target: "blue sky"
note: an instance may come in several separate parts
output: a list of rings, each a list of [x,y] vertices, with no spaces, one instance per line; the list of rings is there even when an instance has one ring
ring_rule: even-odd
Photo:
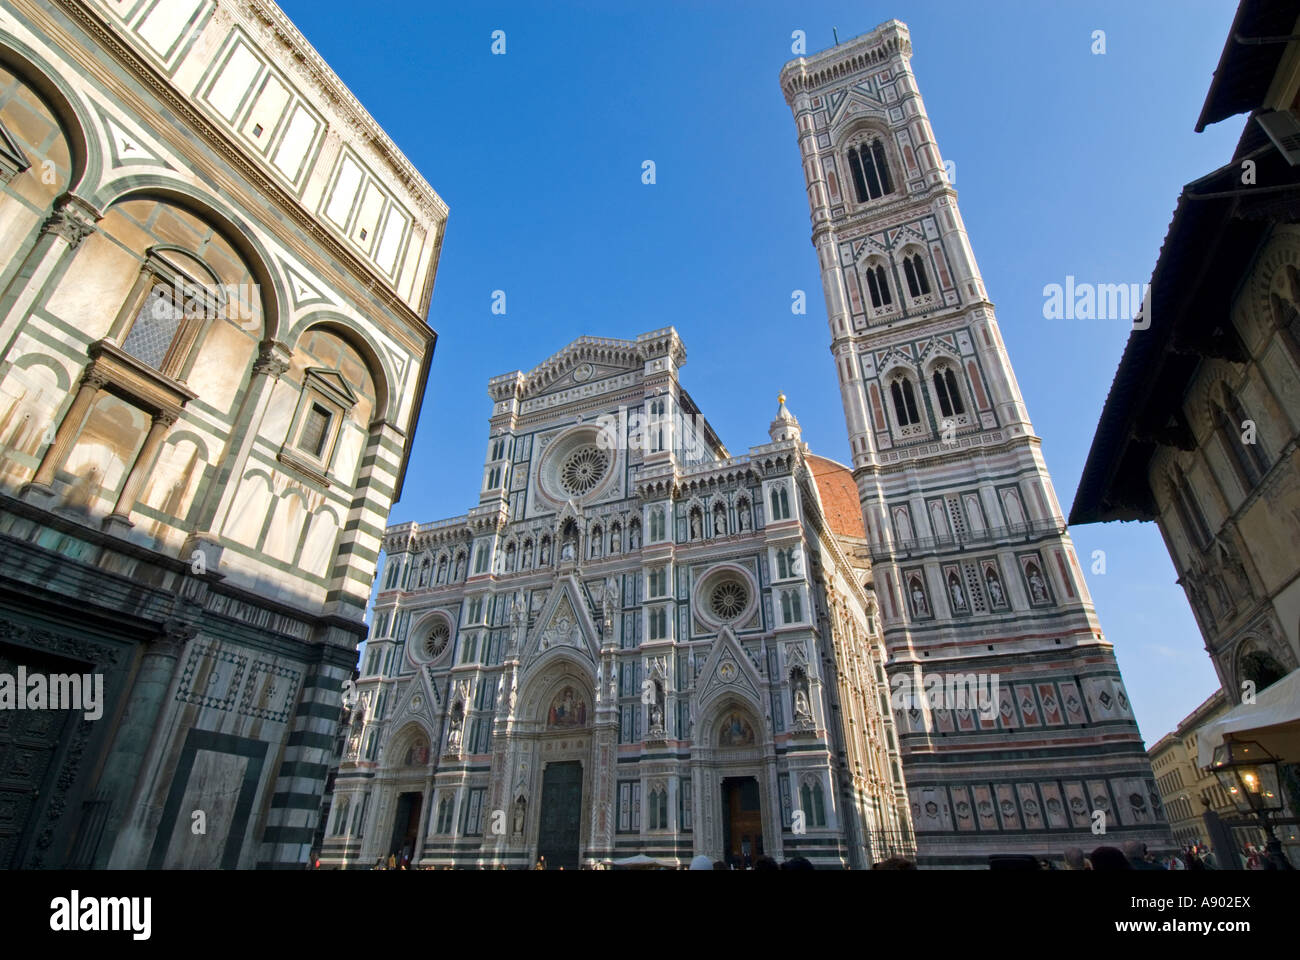
[[[805,31],[809,53],[858,35],[895,16],[911,28],[914,68],[944,159],[953,162],[962,213],[1062,506],[1067,512],[1129,329],[1125,321],[1043,320],[1043,286],[1073,277],[1096,283],[1148,282],[1181,185],[1227,162],[1243,124],[1239,117],[1195,135],[1192,129],[1236,8],[1234,0],[1059,3],[1004,2],[588,2],[452,4],[414,0],[364,4],[334,0],[281,0],[281,6],[448,204],[451,212],[429,320],[440,336],[403,494],[390,519],[428,521],[463,513],[477,502],[490,408],[485,385],[491,375],[532,367],[580,334],[625,338],[673,324],[688,346],[684,384],[734,454],[762,442],[782,389],[814,452],[845,462],[849,456],[792,120],[776,81],[797,29]],[[1153,743],[1212,692],[1218,683],[1161,537],[1153,523],[1075,527],[1072,532],[1085,571],[1094,550],[1106,551],[1106,574],[1087,574],[1104,631],[1116,650],[1146,743]],[[791,315],[792,290],[808,291],[808,315]],[[506,291],[506,316],[490,312],[493,290]],[[506,55],[490,54],[492,31],[506,33]],[[641,183],[642,162],[655,161],[657,183]],[[1106,54],[1092,54],[1094,30],[1105,30]]]

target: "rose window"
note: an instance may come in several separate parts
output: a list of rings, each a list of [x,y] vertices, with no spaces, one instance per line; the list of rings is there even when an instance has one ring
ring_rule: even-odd
[[[577,450],[566,459],[560,469],[559,474],[561,483],[569,494],[578,496],[591,492],[604,477],[609,465],[609,459],[606,453],[592,446],[586,446]]]
[[[425,654],[430,658],[434,658],[442,653],[450,639],[450,630],[446,623],[439,622],[433,627],[424,643]]]
[[[744,585],[734,580],[727,580],[718,584],[713,590],[710,598],[713,611],[719,618],[728,620],[736,618],[745,608],[748,602],[748,592]]]

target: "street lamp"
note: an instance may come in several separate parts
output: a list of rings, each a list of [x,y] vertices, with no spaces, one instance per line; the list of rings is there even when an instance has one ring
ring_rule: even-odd
[[[1289,862],[1283,856],[1280,842],[1276,836],[1269,821],[1269,815],[1280,812],[1284,805],[1279,783],[1279,762],[1255,741],[1227,741],[1214,750],[1211,769],[1239,812],[1246,814],[1254,814],[1259,820],[1267,837],[1266,853],[1276,869],[1291,869]]]

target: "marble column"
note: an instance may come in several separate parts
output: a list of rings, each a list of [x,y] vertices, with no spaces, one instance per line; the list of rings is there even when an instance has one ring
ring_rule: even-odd
[[[51,215],[46,219],[36,242],[0,297],[0,359],[7,358],[20,328],[51,277],[63,266],[65,258],[72,256],[83,240],[92,233],[102,214],[86,200],[66,192],[56,200]]]
[[[258,358],[252,365],[252,372],[229,443],[223,452],[217,477],[196,512],[195,538],[217,541],[239,487],[239,481],[260,429],[275,385],[282,374],[288,370],[292,351],[280,342],[262,343]]]
[[[168,411],[154,413],[149,431],[127,477],[113,511],[105,521],[105,527],[117,522],[131,527],[130,514],[135,506],[144,481],[152,470],[159,450],[168,431],[178,418],[176,413]]]
[[[147,801],[149,777],[145,768],[152,741],[158,736],[158,719],[181,656],[188,642],[198,634],[197,625],[178,619],[168,619],[162,626],[160,633],[145,648],[118,729],[95,793],[110,804],[101,840],[94,856],[92,868],[142,868],[147,866],[150,844],[142,841],[124,843],[120,854],[113,856],[117,838],[131,810]],[[136,832],[143,836],[143,823],[136,823]]]
[[[71,404],[62,420],[52,443],[46,448],[34,477],[22,490],[24,497],[31,492],[41,498],[53,500],[52,484],[57,470],[66,457],[97,395],[107,382],[107,377],[100,371],[92,367],[85,372]]]

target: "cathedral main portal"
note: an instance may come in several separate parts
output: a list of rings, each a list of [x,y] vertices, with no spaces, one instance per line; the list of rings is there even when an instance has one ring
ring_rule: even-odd
[[[544,771],[538,842],[538,855],[545,858],[548,869],[577,869],[579,863],[582,801],[582,765],[579,761],[549,762]]]

